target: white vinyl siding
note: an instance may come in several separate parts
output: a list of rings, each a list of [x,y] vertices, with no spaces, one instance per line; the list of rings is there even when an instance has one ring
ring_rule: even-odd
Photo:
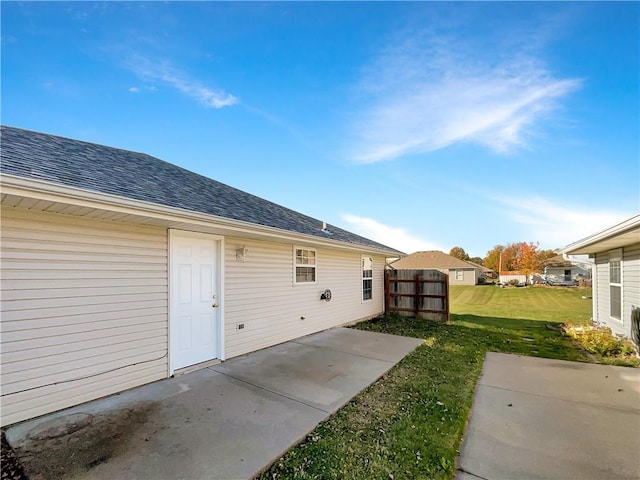
[[[2,378],[2,425],[8,424],[64,408],[166,377],[167,373],[167,238],[166,228],[144,227],[50,213],[40,213],[14,208],[2,208],[1,348]]]
[[[630,336],[631,332],[631,313],[633,308],[640,307],[640,243],[623,248],[622,276],[623,284],[622,292],[623,296],[622,303],[622,316],[624,332],[625,336]]]
[[[595,255],[595,263],[593,275],[594,279],[594,300],[595,310],[593,315],[595,320],[610,327],[614,333],[630,336],[630,320],[632,308],[640,305],[640,242],[623,248],[621,254],[621,286],[622,292],[621,317],[620,321],[610,316],[611,292],[609,262],[611,252],[603,252]]]
[[[598,322],[609,324],[610,322],[609,312],[610,304],[609,277],[609,271],[608,266],[609,256],[608,252],[595,254],[595,263],[593,273],[595,287],[597,290],[593,292],[593,296],[597,296],[597,311],[593,313],[594,319]]]
[[[293,266],[292,244],[266,242],[227,237],[225,241],[226,258],[225,263],[225,355],[229,358],[329,328],[362,319],[371,318],[383,312],[383,275],[384,257],[374,257],[373,281],[373,301],[362,302],[362,282],[361,255],[357,252],[348,252],[319,247],[317,251],[318,282],[314,283],[293,285],[291,279]],[[244,262],[236,260],[236,250],[245,244],[248,252]],[[325,289],[332,290],[332,299],[329,303],[319,298]],[[243,324],[245,328],[237,329],[238,324]]]

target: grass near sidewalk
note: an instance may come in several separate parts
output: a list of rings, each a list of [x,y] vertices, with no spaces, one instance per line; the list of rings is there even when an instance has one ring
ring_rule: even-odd
[[[590,290],[558,288],[514,288],[504,289],[492,286],[451,287],[451,322],[446,324],[396,317],[360,323],[354,328],[422,338],[426,341],[396,366],[384,377],[362,392],[327,421],[322,423],[299,445],[293,448],[258,478],[263,479],[414,479],[426,478],[452,479],[455,473],[455,461],[484,357],[487,351],[523,354],[568,360],[589,361],[588,357],[568,338],[561,334],[559,327],[564,321],[587,322],[591,314],[591,301],[581,297],[590,295]]]

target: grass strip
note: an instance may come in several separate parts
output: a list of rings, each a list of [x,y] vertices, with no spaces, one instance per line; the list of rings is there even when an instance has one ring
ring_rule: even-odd
[[[425,342],[406,357],[385,376],[366,389],[328,420],[322,423],[300,444],[293,448],[261,475],[259,479],[451,479],[455,474],[455,462],[484,358],[487,351],[539,356],[567,360],[589,361],[588,356],[569,338],[562,335],[559,326],[566,321],[586,321],[590,316],[591,302],[582,298],[586,292],[575,289],[519,288],[508,289],[486,286],[451,288],[452,315],[449,323],[445,324],[394,316],[358,324],[355,328],[420,338]]]

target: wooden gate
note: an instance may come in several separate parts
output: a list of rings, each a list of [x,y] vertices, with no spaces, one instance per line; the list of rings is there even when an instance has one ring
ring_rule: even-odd
[[[449,306],[448,275],[437,270],[385,270],[385,314],[396,313],[400,315],[439,321],[449,321]]]

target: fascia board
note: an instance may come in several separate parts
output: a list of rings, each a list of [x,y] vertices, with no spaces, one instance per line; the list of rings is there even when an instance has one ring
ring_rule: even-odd
[[[45,181],[29,179],[12,175],[0,174],[0,193],[38,199],[47,201],[67,203],[74,205],[98,209],[107,209],[114,212],[161,219],[175,223],[186,222],[206,226],[213,224],[224,227],[240,235],[245,234],[258,234],[266,238],[309,243],[316,245],[362,252],[381,254],[388,256],[401,256],[400,252],[320,238],[312,235],[304,234],[203,213],[136,200],[111,194],[107,194],[53,183]]]

